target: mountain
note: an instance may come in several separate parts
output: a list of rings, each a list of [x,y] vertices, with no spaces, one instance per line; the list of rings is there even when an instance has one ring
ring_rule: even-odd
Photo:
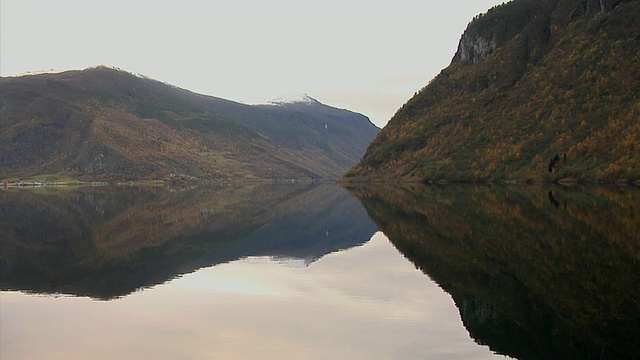
[[[285,105],[295,103],[300,103],[313,104],[319,102],[306,94],[293,94],[287,94],[279,96],[278,98],[269,100],[264,104],[271,105]]]
[[[274,178],[336,178],[359,160],[378,130],[364,115],[326,106],[315,100],[274,105],[251,106],[222,99],[198,94],[154,80],[109,67],[97,67],[79,71],[0,78],[0,178],[27,177],[40,174],[62,174],[89,180],[181,179]]]
[[[212,266],[251,256],[268,256],[307,264],[333,252],[361,245],[370,239],[377,229],[359,202],[338,186],[328,182],[300,182],[292,184],[257,183],[234,185],[202,186],[192,188],[164,187],[84,187],[34,191],[9,189],[0,193],[0,289],[52,294],[66,294],[104,299],[123,296],[141,288],[147,288],[200,268]]]
[[[640,64],[640,0],[515,0],[494,8],[474,19],[463,34],[451,64],[398,110],[367,150],[362,160],[345,176],[347,180],[398,179],[416,181],[559,181],[611,181],[640,179]]]

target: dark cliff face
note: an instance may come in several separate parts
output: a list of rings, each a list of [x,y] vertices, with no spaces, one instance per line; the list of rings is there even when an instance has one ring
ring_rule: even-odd
[[[153,80],[106,67],[99,67],[80,71],[5,78],[1,78],[0,177],[25,177],[37,174],[65,173],[89,179],[112,180],[145,178],[166,179],[175,176],[186,178],[260,178],[339,177],[359,160],[378,130],[365,116],[345,110],[335,109],[317,102],[313,106],[299,107],[288,105],[267,107],[251,106],[213,97],[200,95]]]
[[[491,9],[487,13],[479,15],[471,22],[461,37],[453,62],[459,62],[465,64],[473,64],[484,59],[491,54],[498,48],[506,44],[519,34],[523,34],[540,45],[547,45],[552,35],[552,29],[566,26],[571,22],[580,19],[590,19],[599,13],[608,13],[625,0],[555,0],[521,1],[513,1]]]
[[[473,20],[463,34],[459,43],[457,51],[452,61],[466,64],[473,64],[484,59],[491,54],[498,48],[504,45],[527,27],[536,16],[543,12],[546,1],[516,2],[505,3],[499,10],[495,8],[490,10],[485,14],[481,14]]]
[[[638,37],[640,26],[636,20],[640,14],[640,1],[561,0],[515,0],[494,8],[474,19],[463,34],[451,64],[403,106],[378,135],[366,152],[361,162],[347,174],[346,178],[472,181],[528,180],[545,181],[565,179],[612,181],[620,179],[640,180],[640,164],[633,160],[640,133],[637,123],[640,112],[637,105],[640,85],[640,65],[635,59],[640,48]]]

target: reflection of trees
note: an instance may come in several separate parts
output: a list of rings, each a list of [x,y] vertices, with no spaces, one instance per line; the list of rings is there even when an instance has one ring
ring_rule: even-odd
[[[402,253],[451,294],[459,309],[464,323],[477,342],[487,344],[496,351],[525,359],[538,358],[607,358],[637,358],[640,354],[640,288],[640,223],[640,191],[636,188],[553,189],[550,196],[549,190],[539,187],[475,186],[415,186],[397,187],[377,185],[349,189],[363,204],[376,223]],[[550,201],[551,196],[561,205],[557,209]]]
[[[162,187],[98,188],[62,189],[51,192],[0,191],[0,247],[1,288],[50,293],[61,293],[106,298],[124,295],[140,287],[150,286],[198,268],[253,255],[292,256],[312,260],[330,252],[359,244],[369,239],[376,230],[359,203],[343,190],[331,184],[256,184],[246,185],[198,187],[189,189],[170,189]],[[325,236],[330,229],[332,237]]]

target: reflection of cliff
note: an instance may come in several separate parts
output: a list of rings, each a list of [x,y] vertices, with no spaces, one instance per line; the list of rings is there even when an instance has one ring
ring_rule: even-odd
[[[640,359],[640,246],[640,191],[636,188],[550,189],[539,187],[475,186],[419,186],[398,188],[380,185],[371,187],[349,188],[350,192],[359,198],[373,219],[399,250],[452,296],[458,307],[464,324],[477,342],[488,345],[494,351],[523,359]]]
[[[192,189],[142,188],[118,188],[106,187],[56,190],[50,192],[0,191],[0,287],[4,290],[13,289],[47,293],[61,293],[96,297],[105,299],[125,295],[139,288],[154,285],[199,268],[248,256],[266,255],[284,257],[299,257],[310,261],[331,252],[362,244],[377,230],[359,203],[343,190],[331,184],[266,184],[262,185],[202,187]]]

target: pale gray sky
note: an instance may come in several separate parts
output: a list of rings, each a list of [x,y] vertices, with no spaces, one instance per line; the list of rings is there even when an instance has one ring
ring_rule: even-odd
[[[448,65],[456,50],[459,38],[470,20],[503,0],[358,0],[326,1],[314,0],[280,1],[130,0],[0,0],[0,72],[2,76],[12,76],[31,71],[81,69],[96,65],[114,66],[200,93],[248,103],[292,93],[305,93],[329,105],[362,113],[382,127],[401,105]]]

